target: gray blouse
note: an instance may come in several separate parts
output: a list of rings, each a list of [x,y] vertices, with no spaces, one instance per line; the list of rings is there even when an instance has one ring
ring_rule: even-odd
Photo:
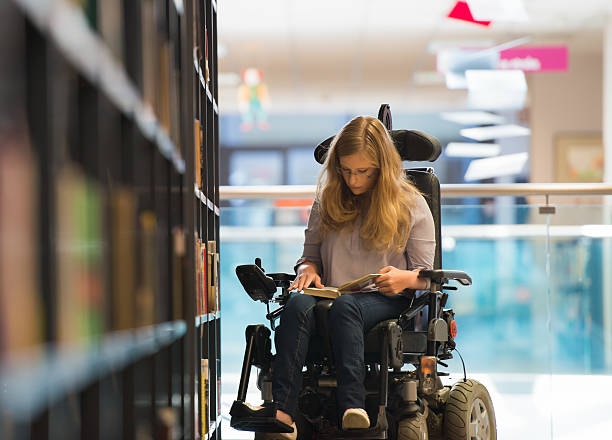
[[[433,265],[435,250],[435,227],[431,212],[423,196],[418,195],[415,208],[411,214],[411,231],[406,247],[402,252],[388,251],[381,253],[374,250],[364,250],[359,233],[360,221],[356,222],[353,228],[345,228],[339,231],[329,231],[323,238],[320,232],[320,221],[319,206],[317,202],[313,203],[305,233],[304,250],[301,258],[297,261],[296,266],[306,261],[317,264],[323,285],[336,287],[369,273],[375,273],[384,267],[390,265],[402,270],[431,269]]]

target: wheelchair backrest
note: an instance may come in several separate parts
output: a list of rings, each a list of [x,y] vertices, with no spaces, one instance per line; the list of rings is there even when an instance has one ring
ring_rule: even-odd
[[[429,207],[433,217],[435,226],[435,235],[436,245],[433,269],[442,269],[441,238],[441,220],[440,183],[432,168],[414,168],[412,169],[405,169],[405,173],[415,186],[423,195]]]

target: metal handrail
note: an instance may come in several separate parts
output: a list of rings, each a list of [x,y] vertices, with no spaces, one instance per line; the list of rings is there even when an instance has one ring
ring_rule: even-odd
[[[441,197],[478,197],[501,196],[531,196],[535,195],[550,196],[577,196],[612,195],[612,184],[606,183],[520,183],[516,184],[441,184]],[[269,186],[220,186],[219,192],[220,200],[266,198],[314,198],[316,185],[271,185]]]

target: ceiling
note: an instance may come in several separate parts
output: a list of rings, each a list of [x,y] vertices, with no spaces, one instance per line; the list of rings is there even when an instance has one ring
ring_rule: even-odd
[[[218,7],[220,91],[219,105],[222,112],[234,112],[238,110],[237,90],[241,71],[247,67],[256,67],[262,70],[270,95],[269,111],[273,113],[292,112],[335,112],[354,113],[377,108],[382,101],[390,102],[394,110],[425,112],[466,108],[466,92],[462,90],[448,90],[435,74],[436,58],[430,49],[432,45],[457,44],[486,47],[528,37],[528,45],[563,44],[568,46],[571,57],[577,54],[600,54],[602,50],[602,32],[612,13],[612,0],[522,0],[529,21],[523,22],[495,21],[488,27],[446,18],[456,0],[265,0],[219,0]]]

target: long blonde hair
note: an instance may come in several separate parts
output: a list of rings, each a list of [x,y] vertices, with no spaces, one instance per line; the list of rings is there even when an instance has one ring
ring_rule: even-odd
[[[359,234],[366,249],[373,249],[381,253],[390,250],[400,252],[406,245],[410,232],[411,210],[414,208],[419,191],[407,180],[403,171],[401,159],[387,130],[378,119],[367,116],[358,116],[346,124],[333,139],[318,179],[316,196],[320,206],[320,214],[323,233],[330,231],[337,231],[354,224],[358,216],[362,217]],[[357,153],[363,153],[378,169],[376,180],[366,194],[354,196],[338,170],[341,157],[352,155]]]

